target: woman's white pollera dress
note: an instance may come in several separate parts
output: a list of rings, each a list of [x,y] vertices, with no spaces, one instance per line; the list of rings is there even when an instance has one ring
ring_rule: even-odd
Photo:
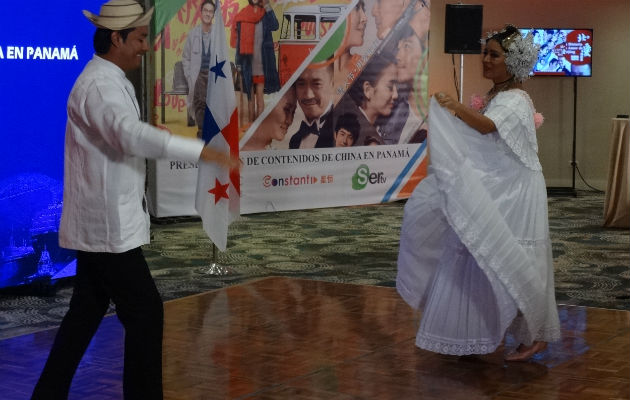
[[[485,354],[495,351],[508,330],[519,343],[531,344],[535,339],[550,342],[560,339],[560,328],[555,300],[552,258],[548,224],[546,187],[537,154],[533,104],[525,91],[514,89],[497,94],[483,113],[495,123],[498,132],[482,135],[431,100],[429,117],[429,152],[431,159],[428,176],[418,184],[405,206],[398,261],[397,290],[410,307],[422,310],[422,317],[415,343],[421,348],[435,352],[454,355]]]

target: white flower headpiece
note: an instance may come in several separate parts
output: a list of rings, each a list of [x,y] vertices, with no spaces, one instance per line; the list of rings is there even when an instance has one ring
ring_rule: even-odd
[[[481,41],[485,45],[487,41],[502,33],[506,32],[508,28],[512,28],[516,31],[506,37],[502,40],[498,40],[501,46],[506,52],[506,57],[505,62],[509,73],[513,74],[516,80],[522,82],[528,79],[529,75],[537,61],[540,47],[533,42],[533,35],[528,33],[524,38],[520,33],[513,25],[508,25],[500,32],[488,32],[485,38]]]

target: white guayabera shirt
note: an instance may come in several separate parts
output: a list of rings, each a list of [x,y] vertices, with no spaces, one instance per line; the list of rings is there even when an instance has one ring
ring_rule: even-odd
[[[81,72],[70,93],[67,107],[68,117],[65,137],[63,210],[59,233],[60,246],[66,248],[94,252],[124,252],[149,242],[149,218],[144,197],[145,181],[145,158],[170,158],[186,161],[197,161],[204,146],[203,141],[176,136],[141,121],[139,109],[132,84],[118,66],[96,55]]]

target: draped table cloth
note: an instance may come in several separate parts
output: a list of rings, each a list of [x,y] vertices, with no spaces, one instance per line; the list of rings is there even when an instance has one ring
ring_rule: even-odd
[[[612,118],[612,130],[607,187],[605,199],[604,218],[604,227],[611,227],[626,228],[630,227],[630,173],[629,169],[630,147],[629,129],[630,121],[628,118]]]

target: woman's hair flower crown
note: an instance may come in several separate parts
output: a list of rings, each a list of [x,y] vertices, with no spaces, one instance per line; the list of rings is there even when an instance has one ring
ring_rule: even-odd
[[[532,34],[527,34],[524,38],[520,32],[514,25],[509,24],[501,31],[488,32],[486,36],[481,41],[484,45],[490,40],[496,40],[505,52],[505,62],[509,73],[513,74],[517,81],[522,82],[528,79],[529,75],[538,59],[538,54],[540,47],[534,43]]]

